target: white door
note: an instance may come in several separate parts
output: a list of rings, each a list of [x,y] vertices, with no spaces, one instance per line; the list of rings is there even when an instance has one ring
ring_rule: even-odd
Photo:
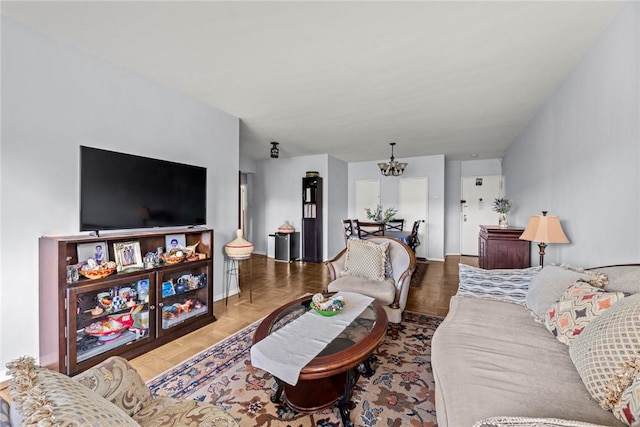
[[[396,217],[405,219],[404,230],[410,231],[415,220],[422,220],[426,221],[419,224],[418,235],[420,244],[416,249],[416,257],[421,258],[428,258],[428,226],[429,222],[428,213],[428,177],[418,177],[414,178],[401,178],[399,185],[399,205]]]
[[[355,198],[356,202],[355,207],[355,212],[352,216],[352,219],[367,220],[365,208],[368,208],[374,210],[380,202],[380,179],[372,179],[370,180],[356,180],[355,185]]]
[[[461,255],[478,256],[478,238],[480,225],[498,225],[498,214],[492,210],[492,203],[494,199],[502,197],[502,178],[499,174],[490,176],[482,176],[462,177],[461,202]]]

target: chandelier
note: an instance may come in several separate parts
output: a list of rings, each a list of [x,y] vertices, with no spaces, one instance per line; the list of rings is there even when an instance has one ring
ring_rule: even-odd
[[[390,143],[391,147],[391,155],[390,162],[386,163],[378,163],[378,166],[383,176],[399,176],[403,175],[405,169],[408,163],[398,162],[394,160],[393,150],[396,142]]]

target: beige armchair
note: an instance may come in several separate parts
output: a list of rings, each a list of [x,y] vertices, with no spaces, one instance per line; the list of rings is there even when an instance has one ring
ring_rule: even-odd
[[[343,250],[333,259],[325,262],[330,272],[331,281],[327,287],[330,292],[346,291],[364,294],[376,299],[382,304],[386,312],[391,328],[391,335],[393,339],[397,339],[402,318],[402,313],[406,306],[411,278],[416,266],[416,259],[412,250],[405,244],[397,240],[386,237],[370,237],[364,241],[378,244],[389,243],[388,251],[389,259],[392,271],[389,277],[383,277],[384,280],[378,280],[349,273],[345,274],[347,258],[347,252],[350,248],[349,246]]]

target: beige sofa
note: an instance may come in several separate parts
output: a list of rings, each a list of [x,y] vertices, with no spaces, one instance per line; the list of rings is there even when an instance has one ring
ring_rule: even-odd
[[[467,286],[461,281],[459,295],[452,297],[449,313],[436,331],[432,343],[432,365],[435,382],[436,411],[439,427],[503,426],[584,426],[588,425],[625,426],[609,411],[602,409],[585,385],[570,353],[570,346],[577,347],[578,337],[568,345],[558,340],[542,320],[546,314],[576,280],[577,271],[569,273],[559,272],[567,277],[554,277],[546,268],[519,285],[523,294],[514,298],[500,298],[500,286],[490,290],[492,297],[488,298],[482,295],[483,280],[478,280]],[[604,288],[606,292],[622,291],[627,295],[640,292],[640,267],[615,267],[598,270],[610,277]],[[503,286],[511,296],[514,287]],[[555,280],[553,286],[546,284]],[[475,271],[481,276],[486,273]]]
[[[112,357],[82,373],[72,378],[36,365],[33,358],[25,357],[7,364],[11,377],[9,391],[12,402],[10,407],[4,399],[0,403],[0,427],[11,426],[63,426],[106,427],[123,426],[226,427],[239,426],[234,418],[214,405],[195,401],[184,401],[168,398],[154,398],[139,375],[126,360],[120,357]]]

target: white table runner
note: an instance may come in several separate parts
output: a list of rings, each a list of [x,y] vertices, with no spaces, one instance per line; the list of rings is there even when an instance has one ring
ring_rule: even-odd
[[[253,366],[264,370],[290,385],[296,385],[299,377],[300,371],[314,358],[372,303],[373,298],[361,294],[349,292],[339,292],[334,296],[342,296],[345,302],[345,308],[335,316],[325,317],[311,310],[263,339],[251,347],[251,362]]]

